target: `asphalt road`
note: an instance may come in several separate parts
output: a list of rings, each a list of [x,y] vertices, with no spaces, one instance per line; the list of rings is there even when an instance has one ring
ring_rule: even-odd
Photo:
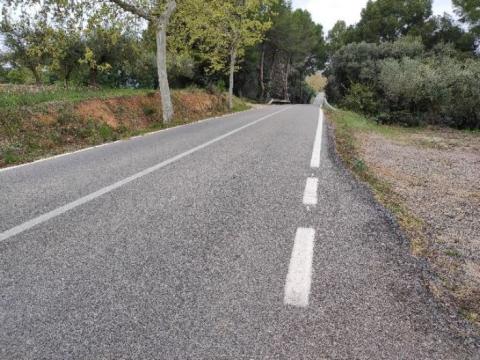
[[[0,359],[477,359],[479,354],[472,342],[452,330],[452,319],[431,298],[422,285],[419,263],[409,256],[407,246],[386,212],[374,202],[370,193],[344,170],[334,153],[327,125],[319,121],[319,106],[268,107],[169,130],[0,172]]]

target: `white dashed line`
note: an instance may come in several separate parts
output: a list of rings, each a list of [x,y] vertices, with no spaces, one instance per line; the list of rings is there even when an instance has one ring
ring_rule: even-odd
[[[303,198],[303,204],[306,205],[316,205],[318,201],[317,198],[318,182],[319,182],[318,178],[312,178],[312,177],[307,179],[306,185]]]
[[[320,166],[321,153],[322,141],[323,130],[324,114],[322,109],[320,107],[319,113],[319,117],[317,129],[314,144],[312,156],[311,161],[311,167],[314,168],[319,168]]]
[[[311,228],[298,228],[297,230],[286,280],[285,288],[284,301],[285,305],[290,305],[300,307],[307,307],[309,303],[309,298],[311,285],[313,252],[314,246],[315,230]]]
[[[91,201],[101,196],[149,174],[175,162],[189,155],[209,146],[234,134],[249,127],[289,109],[288,107],[281,110],[262,117],[245,125],[244,125],[202,144],[166,160],[128,177],[96,191],[58,208],[37,217],[10,229],[0,233],[0,242],[25,231],[35,226],[47,221],[75,208]]]

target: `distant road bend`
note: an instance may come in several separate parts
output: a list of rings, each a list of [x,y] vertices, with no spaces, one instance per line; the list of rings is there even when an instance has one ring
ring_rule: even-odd
[[[422,285],[417,264],[386,214],[374,201],[370,193],[344,170],[336,158],[318,98],[315,105],[272,106],[168,130],[19,167],[0,170],[0,359],[478,359],[479,350],[448,330],[449,318],[430,298]]]

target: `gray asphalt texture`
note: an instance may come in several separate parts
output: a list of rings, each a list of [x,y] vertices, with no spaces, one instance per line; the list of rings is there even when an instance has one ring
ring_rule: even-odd
[[[318,117],[318,105],[295,106],[198,151],[170,165],[0,243],[0,359],[479,359],[476,341],[462,336],[458,323],[434,301],[423,287],[420,264],[408,254],[408,246],[386,211],[376,204],[367,188],[356,182],[337,160],[332,139],[325,125],[321,169],[310,170],[310,161]],[[280,109],[274,106],[182,127],[22,167],[0,173],[0,233]],[[297,227],[314,227],[316,232],[310,305],[305,309],[283,305],[284,284]],[[319,177],[319,204],[309,210],[301,203],[307,176]]]

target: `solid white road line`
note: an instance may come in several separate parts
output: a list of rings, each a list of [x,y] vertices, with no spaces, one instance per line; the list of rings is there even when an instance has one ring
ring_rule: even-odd
[[[311,177],[307,179],[307,180],[303,198],[303,204],[306,205],[316,205],[318,201],[317,198],[318,182],[319,182],[318,178],[313,178]]]
[[[187,156],[207,147],[236,133],[289,109],[291,107],[288,107],[265,116],[222,135],[182,153],[171,158],[146,169],[106,187],[87,195],[65,205],[46,213],[1,233],[0,234],[0,242],[25,231],[33,227],[49,220],[77,207],[82,205],[138,179],[175,162]]]
[[[311,285],[313,253],[314,246],[315,230],[311,228],[298,228],[297,230],[286,280],[284,300],[285,305],[290,305],[300,307],[307,307],[309,302],[310,289]]]
[[[319,168],[320,166],[321,152],[322,142],[323,128],[324,118],[324,114],[323,109],[320,108],[319,113],[319,117],[317,129],[314,143],[311,161],[311,167],[314,168]]]

